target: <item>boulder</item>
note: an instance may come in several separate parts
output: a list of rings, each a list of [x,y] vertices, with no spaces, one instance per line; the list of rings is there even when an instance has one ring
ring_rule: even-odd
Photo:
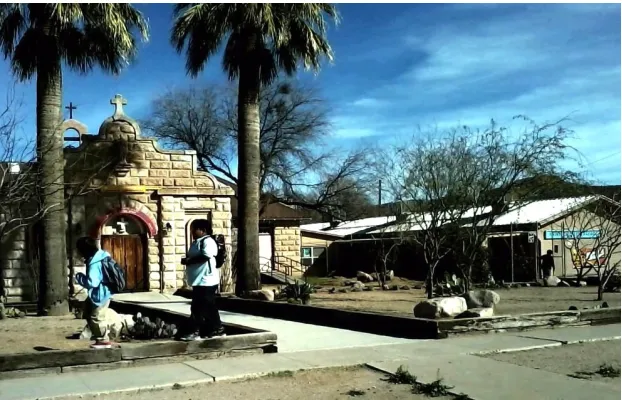
[[[386,285],[386,284],[382,286],[382,289],[385,290],[390,290],[389,285]]]
[[[363,290],[366,291],[372,291],[374,290],[372,286],[364,286]]]
[[[558,285],[561,281],[558,277],[554,276],[550,276],[544,279],[544,284],[545,286],[554,287]]]
[[[274,301],[275,293],[271,290],[265,289],[261,289],[259,290],[254,290],[247,292],[245,298],[263,301]]]
[[[570,285],[567,281],[561,280],[560,281],[558,284],[558,286],[563,287],[570,287]]]
[[[461,297],[444,297],[442,298],[435,298],[423,301],[414,306],[413,312],[415,317],[422,318],[435,319],[443,317],[453,317],[462,313],[467,310],[467,305],[465,299]]]
[[[580,287],[584,287],[587,286],[587,282],[582,280],[580,282],[579,280],[579,285]]]
[[[493,307],[485,307],[483,308],[477,308],[469,309],[455,316],[455,319],[472,318],[493,317],[494,313]]]
[[[343,286],[351,286],[358,282],[358,280],[346,280],[343,282]]]
[[[571,305],[568,310],[578,310],[578,308],[576,306],[572,305]]]
[[[347,288],[341,288],[337,291],[340,293],[348,293],[349,291],[349,289]]]
[[[462,297],[464,298],[469,309],[487,307],[494,307],[500,300],[500,296],[496,292],[489,290],[484,289],[482,290],[472,290],[466,293]]]
[[[356,281],[352,286],[352,290],[355,291],[362,291],[366,286],[365,284],[359,281]]]
[[[373,277],[371,275],[361,271],[357,271],[356,276],[357,280],[364,283],[371,282],[373,281]]]
[[[410,287],[408,285],[404,285],[400,287],[400,290],[410,290]]]
[[[114,310],[107,307],[104,318],[104,323],[108,332],[108,338],[111,340],[118,340],[122,334],[129,334],[128,330],[133,328],[135,323],[133,315],[123,314],[119,314]],[[93,335],[88,324],[87,324],[80,334],[80,339],[91,340],[93,339]]]

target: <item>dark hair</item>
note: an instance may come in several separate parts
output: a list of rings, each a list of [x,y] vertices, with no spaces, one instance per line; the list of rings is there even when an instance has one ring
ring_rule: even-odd
[[[98,248],[96,240],[90,237],[82,237],[77,240],[76,244],[76,248],[81,255],[86,258],[93,256],[97,252]]]
[[[192,225],[192,229],[193,231],[199,229],[203,231],[207,234],[211,234],[212,232],[212,225],[210,221],[203,219],[199,219],[201,220],[197,220],[193,221]]]
[[[552,255],[553,253],[553,251],[552,250],[548,250],[547,253],[548,255]]]

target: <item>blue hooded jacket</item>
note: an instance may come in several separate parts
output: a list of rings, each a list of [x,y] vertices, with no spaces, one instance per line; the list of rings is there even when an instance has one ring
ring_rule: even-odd
[[[102,305],[112,297],[110,289],[102,283],[103,277],[103,265],[102,261],[107,257],[111,257],[109,253],[100,249],[95,254],[95,255],[86,261],[87,265],[87,275],[80,273],[76,274],[76,280],[78,284],[87,289],[88,296],[94,305],[98,307]]]

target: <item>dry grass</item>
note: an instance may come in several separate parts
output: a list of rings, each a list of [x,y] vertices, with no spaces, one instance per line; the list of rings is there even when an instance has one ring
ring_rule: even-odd
[[[11,318],[0,321],[0,343],[3,344],[0,352],[6,354],[38,352],[51,349],[60,350],[78,349],[87,348],[91,342],[82,340],[71,340],[66,337],[80,331],[85,326],[86,321],[77,319],[72,315],[60,317],[44,317],[28,316],[24,318]]]
[[[310,283],[321,287],[311,300],[314,306],[357,311],[362,311],[403,316],[411,316],[414,305],[426,298],[424,290],[420,289],[383,291],[379,290],[358,292],[339,293],[338,289],[343,288],[345,278],[311,278]],[[602,304],[596,300],[596,287],[523,287],[508,289],[495,289],[502,299],[495,309],[495,315],[512,315],[538,312],[563,311],[574,305],[580,309],[584,307],[592,307]],[[604,300],[612,307],[619,307],[621,302],[620,293],[605,293]],[[389,285],[408,285],[412,287],[422,283],[395,278]],[[334,287],[338,290],[333,293],[329,293],[329,289]],[[378,283],[370,283],[373,287],[378,288]]]

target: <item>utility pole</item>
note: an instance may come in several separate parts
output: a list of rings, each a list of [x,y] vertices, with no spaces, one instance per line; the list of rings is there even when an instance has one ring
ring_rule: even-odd
[[[378,191],[378,206],[380,207],[382,204],[382,180],[379,180]]]

